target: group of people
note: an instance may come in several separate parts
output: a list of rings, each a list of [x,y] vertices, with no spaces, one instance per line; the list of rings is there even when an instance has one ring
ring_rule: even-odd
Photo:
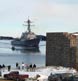
[[[16,68],[19,69],[25,70],[26,68],[26,71],[35,71],[36,67],[36,64],[31,65],[33,64],[24,64],[24,62],[22,62],[21,68],[19,64],[20,63],[16,63]]]
[[[33,71],[35,71],[36,67],[36,64],[32,64],[34,65],[30,64],[28,67],[28,70]]]
[[[3,64],[4,65],[0,65],[0,69],[5,68],[5,65]]]
[[[21,70],[31,71],[35,71],[36,67],[36,64],[25,64],[23,61],[21,65],[17,62],[16,65],[16,69],[20,69],[18,70],[22,69]],[[9,72],[11,69],[11,65],[6,66],[3,64],[4,65],[0,65],[0,71],[5,71],[6,68]]]
[[[0,70],[3,70],[4,72],[5,68],[7,68],[9,72],[11,70],[11,66],[10,65],[6,66],[3,64],[4,65],[0,65]]]
[[[3,72],[6,70],[10,71],[11,69],[11,65],[6,66],[3,64],[2,66],[0,63],[0,77],[2,75],[2,71]]]

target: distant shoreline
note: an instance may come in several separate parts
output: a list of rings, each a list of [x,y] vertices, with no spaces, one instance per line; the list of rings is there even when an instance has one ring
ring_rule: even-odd
[[[0,40],[9,40],[18,39],[16,38],[15,38],[7,36],[0,36]],[[46,36],[41,35],[37,35],[38,38],[43,41],[46,41]]]
[[[15,38],[12,37],[4,36],[0,36],[0,40],[11,40]]]

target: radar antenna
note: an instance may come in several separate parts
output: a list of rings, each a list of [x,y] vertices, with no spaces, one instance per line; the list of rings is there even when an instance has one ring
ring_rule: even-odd
[[[27,25],[23,24],[25,26],[27,26],[27,29],[30,34],[31,30],[30,26],[35,26],[30,24],[32,23],[30,19],[28,17],[28,20],[23,22],[27,23]]]
[[[28,29],[27,27],[29,34],[31,31],[30,26],[32,25],[30,24],[31,22],[28,18],[27,23]]]

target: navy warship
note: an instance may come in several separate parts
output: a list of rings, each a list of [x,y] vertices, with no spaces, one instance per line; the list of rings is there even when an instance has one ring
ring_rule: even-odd
[[[20,46],[28,48],[28,49],[35,48],[39,47],[39,44],[40,40],[34,32],[32,32],[30,27],[31,25],[31,21],[29,19],[26,21],[27,25],[27,30],[26,31],[22,33],[21,37],[19,39],[15,39],[11,41],[11,43],[13,47],[18,46]]]

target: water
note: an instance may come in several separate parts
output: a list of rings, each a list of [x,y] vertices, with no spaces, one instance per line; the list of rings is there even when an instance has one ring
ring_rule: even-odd
[[[21,66],[22,61],[23,62],[26,64],[32,64],[30,63],[34,64],[34,63],[38,66],[45,66],[45,44],[47,43],[43,42],[40,42],[39,49],[35,52],[36,51],[32,52],[34,51],[29,51],[21,49],[22,48],[16,48],[18,49],[13,51],[11,48],[12,48],[11,41],[7,40],[0,40],[0,63],[1,65],[4,64],[7,66],[10,65],[13,67],[15,67],[16,62],[18,62]]]

